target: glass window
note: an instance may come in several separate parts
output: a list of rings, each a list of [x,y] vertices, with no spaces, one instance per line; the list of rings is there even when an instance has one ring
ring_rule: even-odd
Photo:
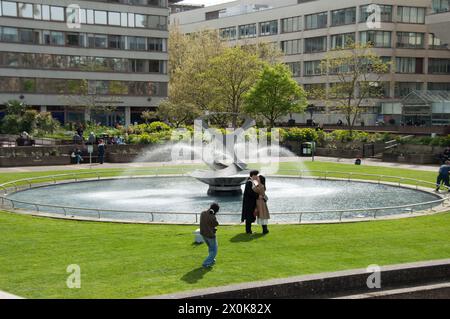
[[[395,65],[396,67],[396,72],[399,73],[420,74],[424,73],[423,72],[423,58],[402,57],[398,57],[397,56]]]
[[[295,77],[300,77],[301,75],[301,62],[299,61],[295,62],[287,62],[286,64],[290,70],[294,78]]]
[[[425,22],[425,8],[421,7],[413,7],[399,6],[397,10],[398,10],[398,22],[407,23],[424,24]]]
[[[278,34],[278,20],[272,20],[274,21],[263,22],[259,24],[260,28],[259,33],[260,31],[260,36],[274,35]]]
[[[24,18],[33,18],[33,6],[32,4],[22,3],[18,3],[18,16]]]
[[[442,59],[430,58],[429,60],[428,73],[431,74],[450,74],[450,59]]]
[[[42,9],[40,4],[34,4],[33,7],[33,15],[34,19],[39,20],[43,19],[42,18]]]
[[[86,12],[87,20],[87,24],[94,24],[94,11],[92,10],[87,10]]]
[[[381,10],[381,22],[392,22],[392,10],[393,10],[391,5],[379,5],[378,3],[378,6]],[[368,19],[370,15],[374,13],[374,11],[368,12],[367,13],[368,5],[365,5],[360,7],[360,22],[366,22]]]
[[[118,12],[108,12],[108,23],[109,25],[120,26],[121,24],[121,14]]]
[[[128,17],[127,13],[121,13],[121,26],[123,27],[127,27],[128,25],[128,20],[127,16]]]
[[[17,28],[6,27],[2,27],[2,41],[9,42],[18,42],[19,38],[19,33]]]
[[[424,33],[406,32],[397,32],[397,47],[400,48],[424,48]]]
[[[303,41],[305,41],[305,46],[304,53],[306,53],[323,52],[327,50],[327,38],[328,37],[325,36],[321,37],[307,38]]]
[[[134,14],[132,13],[128,13],[128,27],[135,27],[135,21]]]
[[[33,30],[29,29],[19,29],[19,41],[22,43],[34,43],[34,34]]]
[[[232,40],[236,39],[237,32],[236,31],[236,27],[229,27],[227,28],[221,28],[219,31],[219,32],[221,39],[226,40]]]
[[[433,0],[432,3],[432,7],[433,13],[447,12],[450,11],[450,0]]]
[[[101,11],[95,10],[94,12],[95,20],[95,24],[99,24],[106,25],[107,23],[107,12],[105,11]]]
[[[355,33],[347,33],[343,34],[331,35],[331,49],[335,49],[344,48],[348,47],[349,44],[351,44],[355,43]]]
[[[17,9],[17,4],[16,2],[2,1],[2,12],[3,16],[8,16],[17,17],[18,14]]]
[[[95,35],[95,48],[107,48],[108,42],[107,36],[105,35]]]
[[[158,16],[152,15],[148,15],[150,16],[146,16],[148,21],[147,22],[146,24],[144,23],[145,26],[149,28],[155,29],[159,29],[161,28],[160,21],[160,17]]]
[[[391,32],[389,31],[375,31],[371,30],[373,31],[368,31],[360,32],[360,43],[363,44],[369,44],[375,47],[384,48],[390,48],[391,46]]]
[[[396,82],[395,85],[395,97],[404,97],[408,95],[410,93],[415,90],[421,90],[422,86],[422,83],[418,82]]]
[[[295,17],[287,18],[281,20],[281,23],[282,33],[297,32],[301,30],[301,17],[299,16]]]
[[[332,26],[344,25],[348,24],[352,24],[356,22],[356,7],[352,7],[354,8],[349,8],[337,10],[332,11],[331,14],[332,22]]]
[[[82,46],[81,40],[80,38],[80,34],[78,33],[68,33],[66,36],[66,45],[71,46],[75,46],[77,47]]]
[[[64,8],[62,7],[51,6],[50,8],[51,20],[54,21],[65,21],[64,10]]]
[[[50,20],[50,6],[46,5],[42,5],[42,19],[48,21]]]
[[[284,54],[289,55],[297,54],[301,54],[301,40],[299,39],[295,39],[297,40],[282,41],[281,44],[281,48]]]
[[[448,44],[444,43],[438,38],[433,34],[431,32],[429,35],[429,48],[432,49],[448,49]]]
[[[239,26],[239,38],[249,38],[256,37],[256,24],[249,24],[247,25],[243,25]]]
[[[327,26],[327,20],[328,14],[327,12],[323,12],[317,14],[307,15],[305,19],[305,29],[307,30],[311,29],[326,28]]]
[[[65,45],[64,33],[62,32],[52,31],[51,34],[51,44],[56,45],[61,45],[61,46]]]
[[[80,13],[80,9],[72,7],[70,8],[66,8],[66,20],[71,23],[75,24],[77,23],[81,23],[81,18],[80,20],[81,15]]]
[[[109,35],[108,38],[108,47],[114,49],[124,49],[124,41],[122,36],[118,35]]]
[[[314,61],[305,61],[304,64],[304,74],[305,76],[309,76],[322,75],[323,74],[321,66],[321,62],[320,60],[316,60]]]

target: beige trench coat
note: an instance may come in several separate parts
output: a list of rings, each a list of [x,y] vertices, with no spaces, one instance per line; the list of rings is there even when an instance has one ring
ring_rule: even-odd
[[[261,219],[270,219],[270,216],[266,201],[264,200],[265,194],[265,188],[262,184],[258,184],[258,185],[252,187],[253,191],[254,191],[259,195],[256,204],[256,217],[260,218]]]

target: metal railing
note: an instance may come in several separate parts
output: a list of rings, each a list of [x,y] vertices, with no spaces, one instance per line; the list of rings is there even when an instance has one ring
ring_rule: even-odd
[[[119,175],[125,173],[123,169],[116,169],[101,171],[77,172],[51,175],[20,179],[0,184],[4,194],[0,195],[1,204],[4,209],[21,210],[29,211],[30,209],[39,214],[55,214],[59,216],[105,220],[150,222],[161,223],[179,223],[198,224],[201,212],[169,212],[122,210],[107,209],[46,204],[16,200],[7,197],[12,193],[37,187],[66,183],[97,180],[142,178],[163,176],[168,177],[186,176],[193,168],[184,168],[156,167],[154,168],[135,168],[130,170],[134,175]],[[271,213],[272,221],[280,220],[280,215],[285,217],[281,223],[292,223],[299,224],[311,222],[342,222],[346,220],[372,220],[381,217],[390,216],[394,214],[382,214],[391,211],[397,215],[410,215],[415,213],[433,209],[440,204],[446,205],[449,198],[448,194],[432,201],[404,205],[383,207],[312,211],[302,211],[281,213],[277,212]],[[310,178],[314,179],[367,182],[402,187],[413,188],[424,191],[424,188],[435,188],[435,183],[406,177],[349,172],[332,171],[282,169],[275,174],[269,175],[275,177],[298,178]],[[229,223],[238,223],[235,219],[242,214],[231,212],[218,214],[219,220],[225,221],[229,220]],[[332,219],[313,219],[305,218],[309,215],[332,215]],[[139,215],[139,218],[130,219],[123,216]],[[345,215],[351,215],[347,219]]]

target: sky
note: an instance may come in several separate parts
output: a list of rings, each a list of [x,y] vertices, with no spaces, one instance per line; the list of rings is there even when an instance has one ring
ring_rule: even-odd
[[[203,4],[206,6],[214,5],[228,2],[235,1],[233,0],[185,0],[179,3],[188,4]]]

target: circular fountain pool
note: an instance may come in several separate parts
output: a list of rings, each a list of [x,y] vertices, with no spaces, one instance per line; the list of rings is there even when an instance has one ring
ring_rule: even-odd
[[[148,177],[113,179],[65,183],[32,188],[10,194],[6,198],[14,201],[15,208],[76,217],[84,217],[108,220],[143,221],[189,223],[195,222],[199,213],[213,201],[220,202],[219,221],[223,223],[240,223],[241,196],[225,197],[213,197],[206,195],[208,186],[190,177],[173,176],[171,177]],[[432,193],[390,185],[353,181],[307,179],[288,177],[268,177],[267,183],[268,207],[272,214],[272,222],[289,223],[330,220],[330,221],[379,217],[390,215],[410,213],[423,210],[440,204],[441,197]]]

